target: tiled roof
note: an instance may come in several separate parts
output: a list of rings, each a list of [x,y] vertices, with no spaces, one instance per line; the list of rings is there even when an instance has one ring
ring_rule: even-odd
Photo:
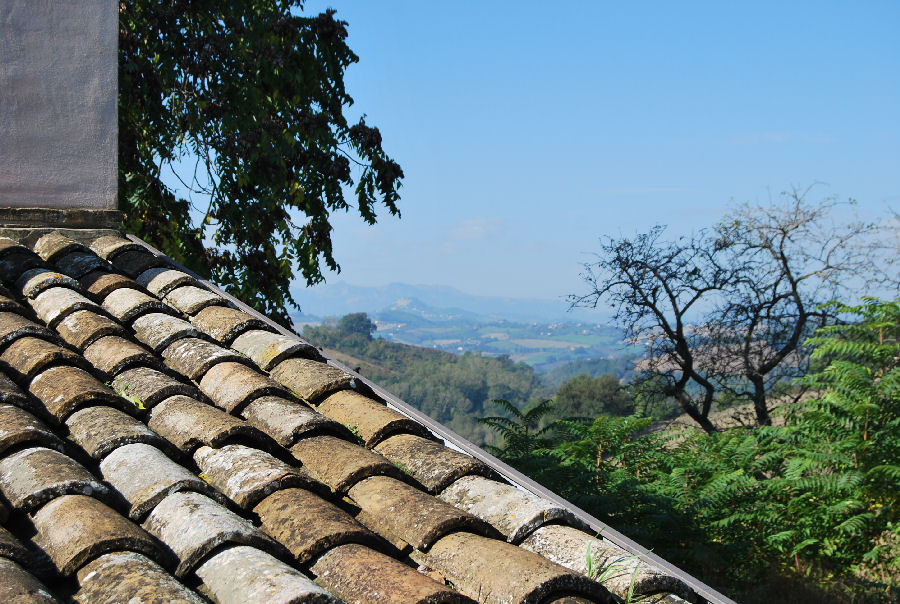
[[[656,594],[649,602],[698,601],[696,593],[680,579],[598,536],[567,508],[506,482],[491,466],[445,445],[426,427],[388,405],[357,376],[328,363],[314,346],[235,306],[225,296],[131,239],[112,234],[78,242],[54,231],[30,245],[0,238],[0,521],[0,601],[167,602],[421,602],[607,602],[612,593]],[[605,569],[601,583],[586,577],[589,551],[594,569]]]

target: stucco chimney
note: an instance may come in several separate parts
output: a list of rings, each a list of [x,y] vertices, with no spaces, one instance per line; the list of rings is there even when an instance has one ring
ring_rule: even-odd
[[[117,209],[117,61],[118,3],[114,0],[1,0],[0,5],[0,227],[35,227],[92,228],[117,227],[121,219]]]

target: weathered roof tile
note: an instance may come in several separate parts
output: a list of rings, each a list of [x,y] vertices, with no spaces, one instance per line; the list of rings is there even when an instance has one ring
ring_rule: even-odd
[[[69,576],[85,564],[103,553],[120,550],[126,550],[142,553],[158,561],[165,561],[165,555],[155,540],[142,529],[96,499],[81,495],[64,495],[53,500],[36,512],[34,522],[38,535],[35,542],[47,552],[60,573]]]
[[[20,278],[22,274],[31,269],[46,266],[45,262],[33,252],[23,246],[16,245],[5,248],[0,255],[0,280],[9,283],[14,283]]]
[[[142,347],[120,336],[111,335],[100,338],[85,348],[83,353],[85,358],[95,367],[109,376],[114,376],[131,367],[140,366],[155,368],[162,368],[158,358]]]
[[[123,288],[139,289],[138,283],[120,274],[101,270],[97,270],[82,276],[79,280],[80,285],[86,289],[88,293],[96,299],[101,300],[105,298],[112,292],[118,289]]]
[[[0,558],[0,601],[21,604],[47,604],[59,602],[45,586],[21,566],[11,560]]]
[[[150,409],[165,399],[177,395],[182,395],[195,397],[199,396],[197,389],[192,385],[175,379],[160,371],[146,367],[136,367],[122,372],[112,381],[112,385],[116,392],[134,402],[136,406]]]
[[[25,445],[40,446],[63,450],[63,442],[46,424],[30,413],[16,406],[5,404],[0,404],[0,455],[4,455],[8,449]]]
[[[512,543],[518,543],[538,527],[551,522],[588,528],[565,508],[521,489],[479,476],[466,476],[456,481],[441,493],[440,498],[489,522],[503,534]]]
[[[293,454],[315,478],[329,486],[332,490],[343,493],[359,481],[374,475],[383,475],[401,478],[403,474],[385,458],[360,446],[335,437],[327,435],[307,438],[300,441],[290,449]]]
[[[345,543],[357,543],[377,546],[379,542],[376,536],[353,518],[350,514],[315,494],[304,489],[290,488],[273,493],[260,502],[252,511],[259,516],[263,530],[282,544],[286,546],[300,563],[305,563],[329,549]]]
[[[7,312],[11,312],[25,316],[29,312],[22,305],[18,303],[6,289],[0,286],[0,311]]]
[[[462,530],[493,536],[497,533],[485,522],[414,487],[387,476],[374,476],[359,482],[349,489],[348,494],[368,516],[370,526],[374,520],[391,535],[397,536],[417,549],[426,550],[439,538],[451,532]]]
[[[352,376],[341,370],[322,362],[299,358],[292,358],[281,362],[271,372],[271,377],[288,388],[299,397],[309,402],[316,403],[325,396],[339,390],[350,388],[353,381]]]
[[[216,499],[222,499],[208,484],[169,458],[160,450],[150,445],[142,443],[135,443],[121,446],[110,453],[100,464],[100,470],[105,480],[122,495],[130,505],[129,516],[132,520],[140,521],[161,501],[170,494],[181,491],[195,491]]]
[[[18,338],[26,336],[33,336],[52,341],[56,341],[56,335],[44,326],[36,323],[26,318],[19,314],[10,312],[0,312],[0,350]]]
[[[132,324],[137,339],[158,353],[167,347],[173,342],[181,338],[190,337],[200,337],[202,334],[186,321],[180,318],[166,314],[152,312],[139,317]]]
[[[109,271],[110,267],[108,263],[89,251],[74,251],[61,256],[52,262],[59,270],[76,279],[79,279],[94,271]]]
[[[198,446],[206,445],[217,447],[232,439],[238,438],[263,444],[269,442],[267,437],[260,431],[248,423],[226,413],[215,407],[185,396],[174,396],[161,402],[151,411],[148,425],[185,453],[192,453]]]
[[[262,499],[278,490],[291,487],[302,487],[308,489],[322,489],[302,469],[292,467],[263,451],[242,445],[232,444],[217,448],[203,446],[194,453],[194,459],[208,482],[242,508],[250,508]]]
[[[65,317],[56,327],[61,337],[69,344],[80,350],[84,349],[99,338],[110,335],[125,335],[125,329],[119,324],[105,316],[88,310],[82,310]]]
[[[33,411],[37,410],[40,414],[40,406],[35,404],[35,400],[22,391],[5,373],[0,372],[0,403],[13,405]]]
[[[243,364],[234,362],[222,362],[208,370],[200,382],[200,389],[205,394],[218,406],[231,413],[237,413],[247,404],[254,399],[262,396],[275,395],[288,395],[286,389],[278,383],[257,371]]]
[[[156,256],[142,248],[127,250],[115,255],[111,261],[113,266],[127,275],[133,278],[143,273],[147,270],[154,267],[164,267],[169,266],[169,261],[160,256]]]
[[[250,363],[247,359],[231,350],[201,339],[188,337],[176,340],[161,352],[169,367],[195,381],[199,381],[208,370],[215,365],[226,361],[242,363]]]
[[[370,448],[395,433],[409,433],[427,437],[431,434],[420,424],[379,402],[352,390],[343,390],[330,395],[317,406],[317,410],[324,415],[348,427],[363,439],[365,446]]]
[[[240,413],[247,421],[273,438],[282,446],[289,447],[301,437],[309,435],[329,433],[341,436],[351,436],[344,427],[302,403],[275,396],[263,396],[252,401]]]
[[[224,345],[229,345],[239,335],[251,329],[267,329],[267,325],[262,321],[242,311],[226,306],[210,306],[201,310],[191,318],[191,322],[197,327]]]
[[[110,553],[100,556],[83,567],[76,573],[80,589],[73,595],[76,602],[112,604],[127,603],[204,604],[206,601],[180,583],[160,566],[142,554],[124,551]]]
[[[626,598],[629,590],[638,595],[662,592],[676,593],[689,600],[695,600],[692,590],[678,578],[666,574],[609,541],[572,527],[557,525],[547,525],[537,529],[520,544],[522,548],[540,555],[556,563],[587,576],[587,552],[589,552],[595,569],[607,569],[602,580],[603,586],[621,598]]]
[[[41,401],[49,413],[62,422],[78,408],[91,404],[104,404],[128,411],[128,403],[110,389],[84,370],[69,366],[55,366],[44,370],[33,379],[28,390]]]
[[[427,488],[429,492],[437,493],[460,477],[469,474],[477,474],[487,476],[495,476],[488,466],[468,455],[450,449],[440,443],[411,434],[399,434],[390,437],[373,448]]]
[[[316,359],[320,358],[318,351],[310,344],[297,338],[291,338],[270,331],[256,330],[250,330],[240,335],[232,342],[231,347],[247,356],[262,369],[267,371],[282,361],[293,356],[310,357]]]
[[[281,552],[281,548],[251,523],[205,496],[194,492],[178,492],[168,496],[155,507],[145,522],[144,527],[171,548],[178,558],[178,565],[175,572],[177,577],[182,577],[192,570],[213,550],[226,543],[250,545],[269,551]]]
[[[209,291],[193,285],[184,285],[171,290],[164,298],[165,302],[186,315],[192,315],[209,306],[216,305],[227,305],[226,300],[220,296]]]
[[[143,250],[142,246],[124,237],[116,235],[105,235],[92,240],[89,245],[90,249],[99,256],[107,260],[110,260],[120,253],[131,250]]]
[[[340,600],[297,570],[290,567],[267,553],[245,545],[237,545],[225,549],[213,555],[196,569],[196,573],[219,604],[242,604],[248,602],[339,604]]]
[[[560,597],[568,595],[584,597],[594,602],[612,602],[610,594],[599,584],[582,575],[569,570],[538,555],[502,541],[464,532],[456,532],[441,538],[422,557],[427,565],[437,570],[462,592],[487,604],[505,604],[511,602],[526,604],[538,604],[551,596]]]
[[[86,369],[90,367],[82,357],[69,350],[40,338],[28,337],[23,337],[16,340],[5,349],[0,357],[0,364],[10,375],[21,383],[27,384],[39,373],[52,364],[64,364],[81,367]]]
[[[162,313],[175,314],[171,308],[158,300],[138,290],[127,288],[121,288],[113,291],[103,299],[102,308],[122,323],[129,323],[135,318],[148,313]]]
[[[0,525],[0,559],[9,559],[28,567],[32,566],[34,562],[34,556],[32,552],[11,533]]]
[[[394,559],[362,545],[352,543],[335,547],[316,560],[311,569],[319,582],[348,602],[362,604],[383,600],[387,595],[392,601],[427,604],[433,602],[453,604],[471,604],[473,600],[430,578]]]
[[[28,270],[22,274],[16,282],[16,286],[19,292],[23,297],[31,299],[34,298],[42,292],[53,287],[62,287],[74,290],[80,292],[82,288],[79,282],[68,276],[46,267],[41,267]]]
[[[158,267],[148,269],[137,276],[136,281],[157,297],[163,297],[175,288],[184,285],[196,284],[198,281],[188,274],[178,270],[167,267]]]
[[[100,307],[95,303],[74,290],[63,287],[54,287],[46,290],[37,295],[34,299],[29,301],[39,318],[51,327],[53,327],[67,316],[79,310],[99,311]]]
[[[108,489],[79,464],[59,451],[40,447],[36,447],[23,450],[0,460],[0,490],[13,506],[29,513],[52,499],[65,494],[77,494],[104,497],[108,494]]]
[[[165,449],[170,448],[167,441],[136,419],[117,409],[105,406],[93,406],[77,411],[67,418],[66,423],[69,429],[69,437],[95,459],[101,459],[116,448],[126,444],[137,443],[144,443]]]
[[[54,231],[41,236],[33,245],[34,252],[40,256],[44,261],[53,261],[54,258],[76,251],[88,251],[88,248],[82,244],[64,235],[58,231]]]

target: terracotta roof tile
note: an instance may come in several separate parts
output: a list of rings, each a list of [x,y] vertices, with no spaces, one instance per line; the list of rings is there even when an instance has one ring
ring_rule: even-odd
[[[227,305],[225,299],[205,289],[192,285],[182,285],[172,290],[165,295],[164,300],[167,304],[187,315],[193,315],[205,308],[214,305]]]
[[[291,488],[278,491],[267,497],[257,504],[253,511],[259,516],[263,530],[269,535],[288,548],[295,558],[301,563],[305,563],[337,545],[349,543],[357,543],[378,547],[379,541],[376,536],[353,518],[350,514],[315,494],[303,489]]]
[[[328,433],[352,439],[351,433],[344,427],[301,402],[276,396],[263,396],[252,401],[241,411],[241,415],[251,424],[272,437],[283,447],[289,447],[302,437]]]
[[[142,553],[158,561],[166,561],[165,552],[160,549],[158,542],[139,527],[96,499],[82,495],[63,495],[48,503],[34,514],[34,524],[38,532],[35,542],[48,554],[59,572],[64,575],[71,575],[86,563],[102,553],[125,550]]]
[[[104,298],[102,306],[105,311],[122,323],[128,323],[140,316],[149,313],[163,313],[176,314],[170,307],[155,298],[135,289],[121,288],[113,291]]]
[[[156,563],[140,553],[124,551],[105,554],[88,563],[77,572],[79,589],[74,596],[75,601],[88,603],[99,602],[112,604],[122,602],[164,602],[168,604],[203,604],[207,601],[188,589]]]
[[[129,410],[130,405],[113,391],[84,370],[70,366],[54,366],[41,372],[32,381],[28,390],[42,402],[47,411],[61,423],[78,408],[93,404],[105,404],[125,410]]]
[[[18,338],[28,336],[33,336],[53,341],[57,339],[55,334],[46,327],[28,319],[19,314],[10,312],[0,312],[0,349],[5,347]]]
[[[109,264],[105,261],[97,256],[92,252],[75,251],[64,255],[53,261],[53,265],[62,272],[77,280],[94,271],[110,271]]]
[[[11,248],[7,248],[6,253],[0,254],[0,280],[9,283],[13,283],[19,279],[23,273],[31,269],[42,267],[46,267],[46,263],[29,249],[20,246]]]
[[[191,322],[199,329],[224,345],[230,345],[237,336],[251,329],[267,329],[267,325],[262,321],[242,311],[226,306],[209,306],[199,311],[191,318]]]
[[[319,582],[348,602],[362,604],[382,600],[385,594],[390,594],[391,601],[418,603],[424,604],[434,602],[453,604],[467,604],[475,601],[426,576],[390,557],[359,544],[347,544],[335,547],[319,558],[311,567]]]
[[[0,285],[0,311],[9,312],[13,312],[19,314],[27,314],[27,312],[16,300],[12,298],[10,293]]]
[[[69,431],[69,437],[94,459],[101,459],[116,448],[133,443],[146,443],[162,449],[169,449],[171,444],[140,421],[115,408],[104,406],[93,406],[74,412],[66,421]]]
[[[25,393],[6,375],[0,371],[0,403],[13,405],[27,409],[31,411],[42,410],[40,406],[35,404],[35,401]]]
[[[66,343],[80,350],[84,349],[99,338],[110,335],[125,335],[126,331],[121,325],[105,316],[91,311],[85,310],[76,312],[63,319],[56,327],[59,334]]]
[[[286,389],[278,383],[255,370],[250,368],[243,364],[234,362],[224,362],[216,365],[207,371],[200,383],[200,389],[205,394],[219,407],[231,413],[237,413],[251,401],[262,396],[277,395],[288,395]]]
[[[169,262],[165,259],[161,257],[153,255],[142,248],[137,249],[129,249],[113,256],[111,262],[114,267],[128,276],[134,278],[151,268],[158,267],[165,267],[169,266]]]
[[[136,367],[122,372],[112,381],[112,386],[118,393],[134,402],[136,406],[150,409],[167,398],[177,395],[183,395],[197,398],[199,393],[194,385],[176,379],[160,371],[146,367]]]
[[[90,250],[86,246],[58,232],[51,232],[40,237],[35,243],[33,247],[35,253],[39,255],[43,260],[50,262],[57,258],[69,253],[77,251],[85,252]]]
[[[186,396],[174,396],[165,400],[152,409],[148,422],[149,427],[164,437],[185,453],[191,453],[197,448],[203,445],[218,447],[232,440],[239,439],[265,444],[268,440],[265,434],[248,423],[224,412],[217,408]]]
[[[16,289],[23,297],[32,299],[42,292],[52,287],[64,287],[80,292],[82,288],[79,282],[68,276],[46,267],[41,267],[28,270],[22,274],[16,282]]]
[[[74,290],[63,287],[54,287],[46,290],[37,295],[34,299],[29,301],[38,317],[52,328],[70,314],[80,310],[90,310],[96,312],[101,310],[97,304]]]
[[[0,366],[11,376],[20,383],[28,384],[35,376],[49,366],[57,364],[64,364],[89,369],[90,365],[80,356],[69,350],[40,338],[28,337],[23,337],[16,340],[5,349],[0,357]]]
[[[186,321],[180,318],[166,314],[154,312],[139,317],[132,324],[137,339],[158,353],[180,338],[189,337],[200,337],[202,334]]]
[[[327,395],[340,390],[350,388],[353,383],[353,377],[345,372],[320,361],[298,358],[294,358],[283,361],[271,370],[271,377],[291,390],[295,395],[309,402],[316,403]]]
[[[175,341],[163,350],[161,354],[169,367],[195,381],[200,381],[203,376],[210,368],[219,363],[226,362],[250,363],[247,359],[231,350],[198,338],[187,337]]]
[[[385,458],[360,446],[332,436],[319,436],[302,439],[290,449],[293,454],[315,478],[329,486],[334,491],[344,493],[360,480],[377,475],[383,475],[401,478],[403,474]]]
[[[63,450],[63,442],[46,424],[29,412],[16,406],[5,404],[0,404],[0,456],[4,456],[8,450],[26,445],[47,447],[59,450]]]
[[[139,285],[131,279],[120,274],[101,270],[97,270],[86,274],[80,278],[78,282],[90,295],[99,300],[106,298],[109,294],[117,289],[123,288],[140,289]]]
[[[470,474],[493,476],[494,472],[483,463],[467,455],[452,450],[437,442],[411,434],[400,434],[391,437],[375,446],[375,450],[415,479],[433,493],[439,492],[459,477]]]
[[[9,502],[16,508],[25,512],[31,512],[52,499],[67,494],[79,494],[104,498],[108,493],[108,488],[98,481],[82,466],[61,452],[41,447],[36,447],[23,450],[0,460],[0,490]]]
[[[33,566],[35,561],[33,553],[11,533],[0,525],[0,559],[7,559],[12,560],[27,567]]]
[[[346,426],[363,440],[366,447],[371,448],[389,436],[399,433],[417,434],[424,437],[431,435],[422,425],[389,408],[384,404],[352,390],[343,390],[329,396],[316,406],[319,412]]]
[[[196,279],[181,271],[168,267],[157,267],[146,270],[136,277],[136,281],[157,297],[161,298],[177,287],[184,285],[192,285],[198,283]]]
[[[250,545],[272,552],[281,552],[279,546],[250,522],[205,496],[194,492],[178,492],[165,497],[152,511],[143,526],[171,549],[179,559],[175,573],[177,577],[182,577],[192,570],[212,551],[226,543]]]
[[[163,368],[158,358],[139,345],[122,337],[115,335],[110,335],[98,339],[84,349],[83,355],[94,367],[110,377],[114,377],[126,369],[137,366],[144,366],[159,369]]]
[[[13,603],[32,604],[49,604],[59,602],[47,588],[47,587],[38,580],[21,566],[11,560],[0,558],[0,601]]]
[[[122,445],[110,453],[100,464],[100,471],[104,479],[123,496],[130,506],[129,517],[136,521],[142,521],[159,502],[172,493],[184,491],[196,491],[214,499],[222,500],[221,496],[204,481],[167,457],[162,451],[150,445],[142,443]]]
[[[113,235],[105,235],[92,240],[89,248],[99,256],[109,261],[119,254],[131,250],[143,250],[142,246],[124,237]]]
[[[317,359],[321,358],[317,350],[310,344],[298,338],[292,338],[268,331],[258,330],[250,330],[240,335],[231,343],[231,347],[252,359],[255,364],[267,372],[284,360],[296,356]]]
[[[455,506],[468,511],[491,524],[512,543],[519,543],[538,527],[551,522],[566,524],[572,526],[584,526],[571,512],[564,508],[521,489],[480,476],[466,476],[458,480],[444,490],[438,497]]]
[[[225,549],[213,555],[196,569],[196,573],[215,599],[222,604],[240,604],[246,602],[308,602],[312,604],[339,604],[341,600],[328,592],[302,573],[280,561],[269,554],[249,546],[237,545]]]

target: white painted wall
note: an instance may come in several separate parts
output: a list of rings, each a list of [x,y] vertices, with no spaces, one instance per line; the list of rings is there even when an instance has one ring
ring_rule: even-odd
[[[100,209],[116,209],[117,129],[117,56],[118,6],[116,0],[0,0],[0,206]]]

